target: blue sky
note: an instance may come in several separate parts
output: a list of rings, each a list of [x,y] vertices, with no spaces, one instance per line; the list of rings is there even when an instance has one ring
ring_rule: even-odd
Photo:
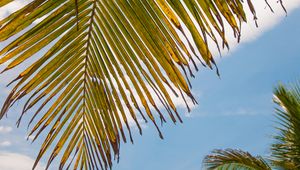
[[[221,80],[217,77],[214,71],[203,69],[198,72],[193,82],[193,91],[198,100],[199,104],[192,112],[183,116],[184,123],[175,125],[168,123],[161,128],[166,139],[160,140],[156,131],[151,125],[145,126],[143,136],[134,135],[135,144],[122,144],[119,164],[114,163],[114,170],[187,170],[200,170],[203,157],[213,149],[220,148],[239,148],[248,151],[253,154],[268,155],[268,147],[272,140],[270,136],[275,133],[274,128],[274,105],[272,101],[272,89],[280,82],[286,83],[293,82],[300,78],[299,66],[300,62],[300,28],[300,11],[291,5],[300,4],[297,0],[290,0],[288,18],[273,17],[280,14],[274,14],[271,19],[262,19],[260,28],[254,31],[252,27],[246,28],[244,42],[238,46],[234,45],[231,53],[217,61],[221,74]],[[0,121],[0,170],[16,170],[5,166],[4,161],[18,160],[21,167],[30,167],[39,149],[39,142],[31,144],[25,140],[26,132],[25,124],[18,129],[14,126],[18,109],[15,109],[8,118]],[[0,76],[0,99],[1,105],[7,95],[4,89],[4,79],[12,73]],[[182,113],[187,112],[182,109]]]

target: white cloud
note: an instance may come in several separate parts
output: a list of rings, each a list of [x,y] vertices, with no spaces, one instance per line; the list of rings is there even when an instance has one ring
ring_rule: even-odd
[[[221,115],[226,116],[251,116],[261,114],[264,112],[260,111],[254,111],[250,109],[243,108],[239,108],[235,110],[224,111],[226,112],[221,113]]]
[[[8,126],[0,126],[0,134],[3,133],[8,133],[12,131],[12,127]]]
[[[263,0],[254,0],[254,4],[256,8],[258,19],[259,28],[256,28],[254,23],[248,24],[245,28],[244,32],[245,34],[244,39],[246,40],[250,40],[250,41],[255,39],[264,32],[268,30],[273,27],[285,18],[286,14],[279,3],[276,2],[279,0],[268,0],[274,11],[274,13],[270,12],[270,11],[266,6]],[[300,0],[283,0],[284,6],[287,9],[288,13],[292,13],[295,9],[299,8],[300,4]],[[249,21],[251,21],[251,17],[249,17]]]
[[[241,44],[251,42],[255,40],[261,36],[261,35],[267,31],[268,31],[278,24],[286,18],[286,14],[278,1],[279,0],[268,0],[269,3],[274,11],[274,13],[273,14],[267,6],[264,0],[254,0],[253,3],[255,7],[258,19],[258,27],[256,27],[255,23],[253,20],[253,16],[249,10],[246,11],[248,18],[248,23],[244,23],[242,26],[242,29]],[[289,14],[300,7],[300,0],[284,0],[283,3]],[[230,45],[231,49],[230,48],[230,53],[234,52],[237,47],[238,47],[237,40],[233,37],[232,32],[229,28],[228,28],[227,32],[230,33],[226,36],[228,36],[228,41]],[[214,52],[217,56],[218,53],[215,49]],[[244,9],[248,9],[247,5]],[[227,52],[223,53],[226,55],[226,53],[228,54]]]
[[[27,170],[32,169],[33,163],[34,165],[34,160],[31,158],[29,156],[17,153],[1,152],[0,153],[0,169],[3,170]],[[40,165],[38,165],[36,169],[36,170],[40,170],[45,169],[45,167]]]
[[[9,141],[2,141],[4,142],[0,142],[0,147],[6,147],[11,146],[11,142]]]

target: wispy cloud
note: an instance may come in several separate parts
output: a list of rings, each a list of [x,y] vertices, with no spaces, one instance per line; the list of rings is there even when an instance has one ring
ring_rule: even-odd
[[[261,114],[265,113],[262,111],[256,111],[246,108],[237,108],[239,109],[228,110],[221,113],[222,116],[251,116]]]
[[[260,0],[255,0],[254,3],[256,10],[258,18],[258,22],[259,26],[257,29],[253,22],[249,22],[248,24],[244,24],[245,29],[244,30],[244,42],[251,41],[252,41],[259,37],[263,33],[268,30],[275,26],[283,20],[287,15],[282,8],[280,4],[277,0],[268,0],[274,11],[274,13],[270,12],[264,1]],[[288,14],[292,13],[294,10],[300,7],[300,0],[284,0],[283,3],[288,12]],[[249,21],[251,21],[252,17],[249,17]]]
[[[3,133],[8,133],[12,131],[13,130],[12,127],[8,126],[0,126],[0,135],[1,133],[5,134]]]
[[[4,152],[0,152],[0,166],[1,170],[27,170],[32,169],[32,166],[34,162],[34,159],[30,158],[29,156],[17,153]],[[41,165],[40,165],[38,166],[37,166],[36,170],[40,170],[45,169],[45,167]]]
[[[3,142],[0,142],[0,147],[8,147],[8,146],[11,146],[12,143],[10,141],[3,141]],[[1,165],[1,164],[0,164]],[[1,167],[1,166],[0,166]]]
[[[257,28],[253,19],[253,15],[251,14],[250,10],[246,10],[246,15],[247,13],[248,18],[248,22],[243,24],[242,27],[242,31],[241,42],[240,44],[251,42],[259,38],[264,33],[268,31],[284,20],[285,19],[287,15],[284,11],[278,0],[268,0],[269,4],[273,7],[274,12],[273,14],[267,6],[264,0],[253,0],[253,3],[255,7],[257,16],[258,18],[258,26]],[[230,33],[226,36],[228,36],[228,41],[230,45],[231,49],[230,50],[228,54],[228,52],[224,50],[222,54],[226,55],[230,54],[236,50],[239,45],[238,44],[236,38],[235,39],[231,33],[230,35],[231,32],[228,27],[227,33]],[[284,2],[284,6],[287,10],[288,11],[288,15],[300,7],[300,0],[286,0],[282,2]],[[215,49],[213,53],[218,54],[217,50]],[[248,7],[245,7],[245,9],[248,9]]]

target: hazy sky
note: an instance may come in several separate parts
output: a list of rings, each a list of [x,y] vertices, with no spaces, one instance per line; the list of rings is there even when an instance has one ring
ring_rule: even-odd
[[[170,123],[165,125],[161,128],[164,134],[165,140],[160,140],[154,128],[150,125],[145,127],[143,136],[134,135],[135,144],[122,144],[121,151],[121,158],[119,164],[114,163],[114,170],[200,170],[202,158],[214,148],[240,148],[255,154],[269,155],[268,144],[272,141],[270,137],[274,132],[274,105],[272,101],[272,89],[280,82],[292,82],[300,78],[300,72],[299,68],[300,62],[300,25],[299,21],[300,15],[300,0],[285,0],[289,12],[287,18],[280,8],[276,8],[276,14],[269,13],[262,4],[262,0],[257,0],[258,12],[260,17],[258,30],[250,20],[243,30],[243,43],[236,46],[232,40],[233,50],[217,62],[221,73],[221,80],[217,77],[214,71],[202,69],[193,81],[193,91],[199,103],[192,112],[183,116],[184,124],[174,125]],[[0,170],[29,170],[39,149],[39,142],[31,144],[25,140],[27,130],[25,124],[18,129],[14,128],[18,113],[12,111],[8,118],[0,121]],[[14,72],[0,75],[0,103],[2,104],[8,92],[4,85]],[[7,8],[0,8],[0,18],[6,15],[17,7],[21,1],[16,1],[17,3]],[[182,109],[182,113],[187,112]],[[16,107],[15,111],[19,111]]]

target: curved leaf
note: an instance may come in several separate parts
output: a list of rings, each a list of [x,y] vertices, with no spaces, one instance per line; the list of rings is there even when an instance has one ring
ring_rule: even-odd
[[[255,157],[248,153],[241,150],[229,149],[225,149],[227,150],[216,150],[212,151],[212,154],[205,157],[204,160],[204,166],[209,170],[238,170],[271,170],[271,167],[267,164],[263,158],[259,157]]]

